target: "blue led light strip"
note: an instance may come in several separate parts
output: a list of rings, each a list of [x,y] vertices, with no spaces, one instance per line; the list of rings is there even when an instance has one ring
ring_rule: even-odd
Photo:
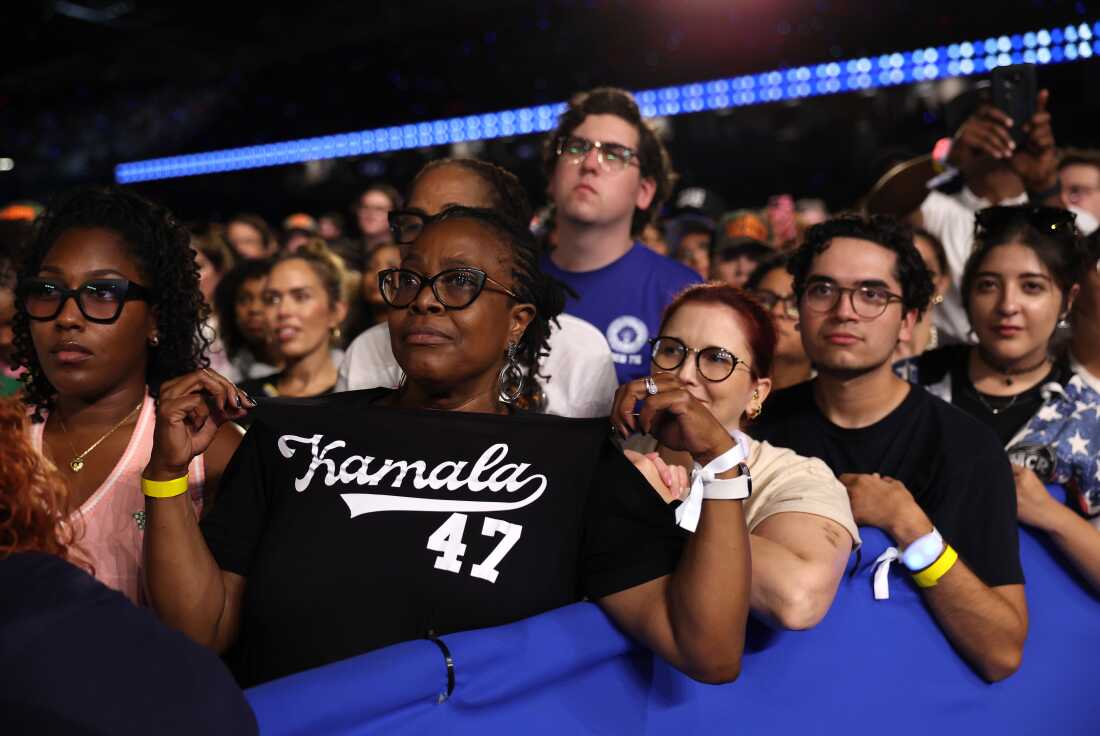
[[[678,115],[906,84],[943,78],[981,74],[999,66],[1022,63],[1055,64],[1087,59],[1100,54],[1100,21],[1059,28],[848,60],[779,70],[635,93],[645,117]],[[226,172],[341,157],[356,156],[551,131],[566,103],[559,103],[442,120],[246,147],[123,163],[115,167],[116,181],[129,183]]]

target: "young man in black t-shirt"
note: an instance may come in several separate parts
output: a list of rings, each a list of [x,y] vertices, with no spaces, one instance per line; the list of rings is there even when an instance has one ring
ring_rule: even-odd
[[[1018,551],[1014,480],[997,435],[972,417],[895,376],[890,363],[897,340],[906,338],[929,301],[933,286],[908,230],[888,218],[840,217],[812,228],[789,266],[799,301],[801,337],[819,375],[813,380],[776,393],[752,433],[758,438],[824,460],[848,488],[856,523],[881,529],[896,543],[900,562],[911,571],[939,625],[953,645],[984,679],[996,682],[1018,669],[1027,632],[1027,610]]]

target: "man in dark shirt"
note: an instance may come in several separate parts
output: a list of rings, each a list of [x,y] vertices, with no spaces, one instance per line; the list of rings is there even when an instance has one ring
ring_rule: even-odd
[[[1027,611],[1018,552],[1014,483],[1011,469],[995,433],[972,417],[895,376],[890,363],[897,340],[907,340],[919,315],[928,305],[933,286],[908,230],[889,218],[848,216],[812,227],[789,265],[799,303],[801,337],[819,375],[813,380],[776,393],[752,433],[759,439],[825,460],[847,487],[857,524],[879,528],[895,542],[901,563],[910,570],[946,637],[983,678],[996,682],[1018,669],[1027,632]]]

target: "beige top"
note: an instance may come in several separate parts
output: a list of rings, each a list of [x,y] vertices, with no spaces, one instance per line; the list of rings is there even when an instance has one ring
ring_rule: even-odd
[[[847,530],[857,547],[861,542],[858,530],[853,517],[846,489],[836,478],[826,464],[819,459],[803,457],[786,448],[781,448],[749,438],[750,450],[747,461],[752,479],[752,494],[744,505],[747,527],[750,533],[767,518],[778,513],[791,512],[814,514],[835,521]],[[653,452],[657,446],[656,440],[651,436],[635,435],[623,443],[626,448],[644,453]]]

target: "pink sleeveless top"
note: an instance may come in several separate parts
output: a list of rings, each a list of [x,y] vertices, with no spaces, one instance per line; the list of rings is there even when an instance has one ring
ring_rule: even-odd
[[[144,601],[142,578],[142,550],[145,525],[145,504],[140,485],[141,474],[151,455],[155,424],[155,400],[147,393],[129,442],[118,463],[103,483],[69,518],[78,533],[74,556],[76,560],[85,559],[94,566],[95,577],[105,584],[124,593],[135,604],[142,605]],[[192,460],[188,472],[189,494],[197,512],[201,510],[205,469],[201,454]],[[31,439],[34,447],[41,452],[45,422],[30,425]]]

